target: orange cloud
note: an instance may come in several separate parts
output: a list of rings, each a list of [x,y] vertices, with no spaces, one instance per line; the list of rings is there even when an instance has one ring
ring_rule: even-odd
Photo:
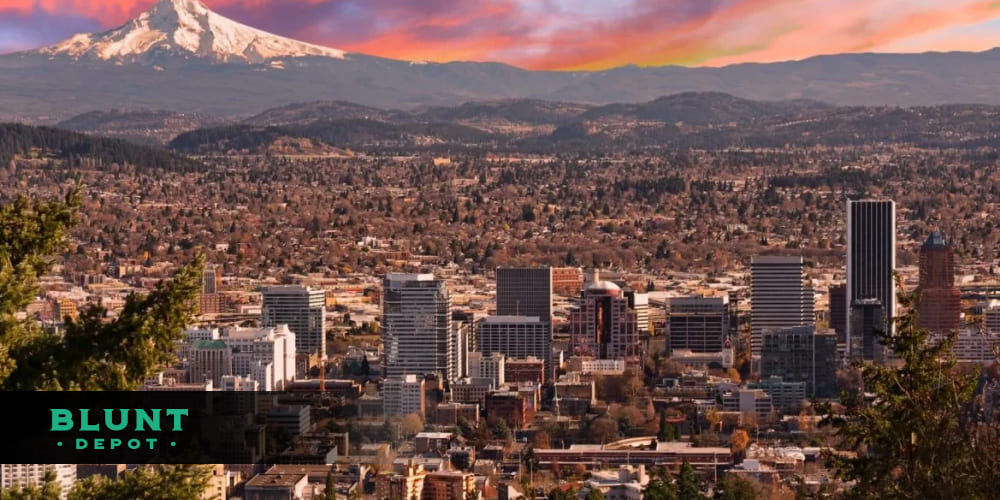
[[[283,35],[351,51],[392,58],[444,62],[454,60],[499,61],[534,69],[601,69],[629,64],[648,65],[680,64],[716,66],[746,62],[765,62],[803,58],[821,54],[864,51],[985,49],[993,46],[994,31],[964,29],[1000,18],[1000,3],[992,0],[632,0],[485,0],[458,3],[452,0],[204,0],[211,8],[242,22]],[[156,0],[0,0],[0,31],[6,22],[43,16],[76,16],[104,28],[117,26],[148,8]],[[18,37],[0,35],[0,49],[52,43],[54,28],[32,37],[30,30],[19,25]],[[51,26],[80,26],[76,21]]]

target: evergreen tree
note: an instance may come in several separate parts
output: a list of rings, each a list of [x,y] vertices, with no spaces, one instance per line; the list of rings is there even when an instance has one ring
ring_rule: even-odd
[[[560,487],[556,487],[549,492],[547,496],[547,500],[577,500],[577,495],[575,490],[571,488],[569,489],[564,489]]]
[[[701,500],[705,498],[701,493],[701,488],[691,464],[686,460],[684,460],[681,467],[677,482],[677,496],[678,500]]]
[[[155,466],[142,466],[132,471],[126,472],[119,480],[111,480],[101,477],[88,479],[77,483],[70,492],[68,500],[200,500],[209,483],[210,473],[208,466],[196,465],[157,465]]]
[[[662,468],[653,472],[650,480],[642,491],[644,500],[678,500],[677,486],[667,472]]]
[[[17,313],[24,310],[35,295],[37,278],[48,270],[53,256],[62,248],[69,229],[76,220],[81,201],[80,187],[72,189],[62,201],[30,201],[23,195],[10,204],[0,205],[0,390],[132,390],[146,378],[174,358],[175,343],[191,320],[201,281],[202,257],[178,270],[172,280],[161,283],[147,296],[130,295],[117,319],[109,320],[104,309],[94,306],[74,320],[67,320],[65,333],[59,336],[45,334],[34,320],[18,318]]]
[[[61,487],[56,481],[56,476],[54,470],[48,469],[44,476],[41,487],[33,486],[34,485],[21,488],[16,488],[0,489],[0,500],[60,500]]]
[[[53,256],[63,248],[69,230],[76,221],[81,202],[81,189],[78,185],[61,200],[33,201],[22,195],[9,204],[0,204],[0,390],[130,390],[173,358],[175,345],[192,316],[195,298],[200,287],[203,258],[178,270],[173,279],[159,284],[155,290],[146,296],[130,295],[118,319],[108,320],[103,309],[94,307],[66,324],[66,332],[60,336],[46,334],[35,321],[17,317],[35,297],[37,278],[49,269]],[[200,499],[209,479],[209,471],[203,466],[178,465],[139,468],[117,481],[92,479],[78,483],[70,493],[71,500],[189,500]],[[0,492],[2,500],[48,500],[58,495],[59,486],[50,472],[43,487]]]
[[[324,500],[337,500],[336,489],[336,483],[334,477],[332,473],[328,473],[326,480],[324,492]]]
[[[827,461],[841,479],[852,484],[845,497],[850,498],[926,499],[988,498],[992,495],[976,493],[982,484],[994,484],[996,477],[977,476],[973,463],[973,447],[963,429],[963,418],[973,400],[977,373],[957,373],[955,359],[951,352],[954,336],[939,342],[930,341],[928,332],[919,327],[913,293],[899,292],[900,309],[908,312],[897,318],[895,336],[877,332],[881,342],[899,358],[901,365],[897,366],[865,362],[859,363],[863,389],[853,396],[845,390],[842,400],[846,407],[843,414],[834,414],[828,404],[823,407],[824,425],[832,425],[842,440],[840,448],[856,452],[856,456],[827,455]]]
[[[712,500],[755,500],[759,497],[754,485],[750,481],[739,478],[724,478],[715,485]]]
[[[668,421],[666,412],[661,412],[659,422],[658,441],[665,442],[677,440],[677,431],[674,425]]]

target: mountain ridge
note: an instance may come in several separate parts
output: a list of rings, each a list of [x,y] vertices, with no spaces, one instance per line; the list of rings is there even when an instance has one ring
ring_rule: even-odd
[[[414,63],[330,49],[266,33],[215,14],[197,0],[164,0],[136,19],[103,34],[77,35],[50,47],[0,56],[0,119],[48,125],[87,111],[117,108],[167,109],[180,113],[198,113],[228,118],[249,116],[276,107],[311,101],[343,101],[386,109],[418,110],[484,100],[527,99],[594,105],[646,102],[661,96],[690,91],[713,91],[758,101],[815,100],[840,105],[879,105],[912,106],[948,104],[1000,104],[1000,48],[981,52],[934,52],[919,54],[847,54],[818,56],[798,61],[738,64],[719,68],[670,66],[650,67],[629,66],[599,71],[531,71],[495,62]]]

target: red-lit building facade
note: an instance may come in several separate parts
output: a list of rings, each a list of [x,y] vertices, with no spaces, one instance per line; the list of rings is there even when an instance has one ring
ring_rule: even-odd
[[[950,246],[940,233],[932,233],[921,248],[919,255],[918,311],[920,326],[935,334],[946,334],[958,329],[960,325],[960,293],[954,285],[954,255]]]

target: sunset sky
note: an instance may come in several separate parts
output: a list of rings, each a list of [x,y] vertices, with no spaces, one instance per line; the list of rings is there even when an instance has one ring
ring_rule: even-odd
[[[798,59],[821,54],[870,51],[897,52],[984,50],[1000,45],[1000,0],[981,1],[883,0],[609,0],[599,1],[569,0],[205,0],[209,7],[227,17],[274,33],[340,49],[406,60],[439,61],[465,60],[499,61],[534,69],[601,69],[629,64],[706,66]],[[101,31],[118,26],[151,6],[156,0],[0,0],[0,53],[44,46],[78,32]]]

